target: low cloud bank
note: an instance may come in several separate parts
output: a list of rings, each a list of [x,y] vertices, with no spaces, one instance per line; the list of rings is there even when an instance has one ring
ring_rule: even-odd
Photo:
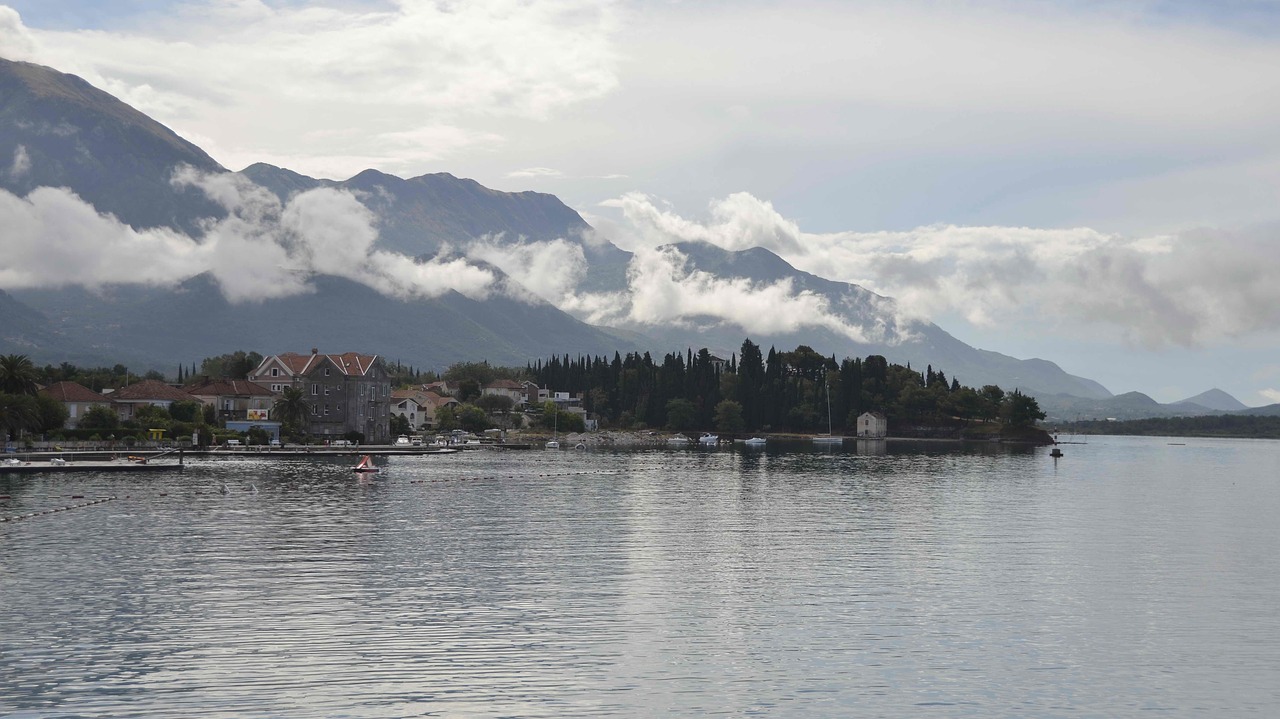
[[[854,283],[894,298],[898,322],[925,319],[947,312],[958,313],[974,325],[987,326],[1033,317],[1065,325],[1114,325],[1130,342],[1153,348],[1172,345],[1193,346],[1224,338],[1237,338],[1280,330],[1280,252],[1275,251],[1277,227],[1260,227],[1238,230],[1202,230],[1136,239],[1085,229],[931,226],[900,232],[806,234],[767,202],[742,192],[711,203],[707,221],[690,220],[646,195],[628,194],[604,204],[623,213],[618,243],[635,252],[677,242],[702,241],[731,251],[763,246],[800,269],[830,279]]]
[[[39,187],[23,198],[0,190],[0,226],[5,227],[5,251],[0,261],[0,286],[8,289],[81,285],[92,288],[117,283],[170,286],[207,271],[216,279],[225,297],[232,302],[257,301],[311,292],[310,277],[327,274],[359,282],[388,295],[404,298],[430,298],[452,290],[480,300],[488,296],[496,279],[494,273],[460,258],[438,257],[424,263],[400,254],[373,249],[378,236],[373,215],[352,193],[325,187],[301,193],[284,202],[239,174],[204,174],[186,167],[176,171],[171,182],[178,187],[195,186],[228,211],[226,218],[207,221],[199,239],[165,228],[137,230],[97,210],[66,188]]]

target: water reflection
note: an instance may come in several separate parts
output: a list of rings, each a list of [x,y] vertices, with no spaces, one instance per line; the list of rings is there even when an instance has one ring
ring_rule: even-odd
[[[224,460],[199,463],[176,477],[0,477],[4,492],[26,507],[71,493],[117,495],[114,503],[1,525],[0,706],[14,716],[456,716],[851,715],[1133,715],[1155,708],[1172,715],[1241,714],[1277,705],[1280,634],[1270,604],[1280,586],[1276,445],[1220,444],[1171,449],[1158,443],[1115,440],[1076,448],[1055,470],[1044,449],[946,443],[854,443],[838,448],[773,443],[764,448],[513,453],[391,458],[374,481],[355,481],[348,460]]]

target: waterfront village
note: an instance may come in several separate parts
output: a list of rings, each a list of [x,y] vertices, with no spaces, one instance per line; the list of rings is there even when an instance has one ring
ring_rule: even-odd
[[[737,354],[729,361],[703,351],[668,354],[659,365],[646,354],[588,359],[553,358],[521,370],[488,367],[487,363],[459,363],[441,375],[417,372],[373,354],[305,352],[266,355],[238,352],[179,369],[176,382],[153,373],[112,386],[95,390],[73,379],[36,383],[59,376],[58,368],[46,367],[42,373],[23,355],[0,357],[6,450],[13,451],[18,441],[28,448],[125,442],[130,446],[243,447],[476,444],[535,441],[564,434],[578,440],[630,443],[681,441],[685,432],[730,440],[758,434],[793,432],[821,437],[885,438],[894,412],[905,437],[925,429],[935,436],[943,413],[955,428],[982,424],[1028,427],[1042,417],[1032,398],[990,387],[972,391],[931,368],[922,373],[871,357],[837,363],[802,346],[793,352],[763,354],[747,340],[743,355],[758,360],[740,366]],[[34,394],[26,411],[11,399]],[[61,375],[78,376],[74,367],[63,364]]]

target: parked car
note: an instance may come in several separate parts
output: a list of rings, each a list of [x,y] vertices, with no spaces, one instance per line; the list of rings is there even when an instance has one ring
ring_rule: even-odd
[[[269,446],[273,448],[277,448],[282,447],[282,442],[278,439],[271,439],[269,442]]]
[[[411,443],[409,437],[405,435],[401,435],[396,438],[394,444],[397,446],[409,446]]]

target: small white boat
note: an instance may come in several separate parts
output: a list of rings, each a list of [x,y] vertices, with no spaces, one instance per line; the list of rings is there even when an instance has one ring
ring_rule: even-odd
[[[811,438],[814,444],[843,444],[843,436],[823,435],[816,435]]]
[[[560,444],[558,440],[552,439],[554,440],[547,441],[544,448],[551,449],[560,449]]]
[[[748,446],[764,446],[767,441],[765,438],[755,437],[745,439],[744,444]]]
[[[687,444],[691,442],[690,438],[682,434],[677,434],[667,439],[667,444],[680,445]]]
[[[364,455],[358,464],[351,470],[356,473],[376,473],[380,471],[378,467],[374,465],[370,455]]]
[[[587,445],[582,442],[580,442],[575,445],[575,450],[585,450],[587,449]]]
[[[699,439],[700,444],[712,446],[718,444],[719,440],[719,436],[709,433],[703,433]]]

